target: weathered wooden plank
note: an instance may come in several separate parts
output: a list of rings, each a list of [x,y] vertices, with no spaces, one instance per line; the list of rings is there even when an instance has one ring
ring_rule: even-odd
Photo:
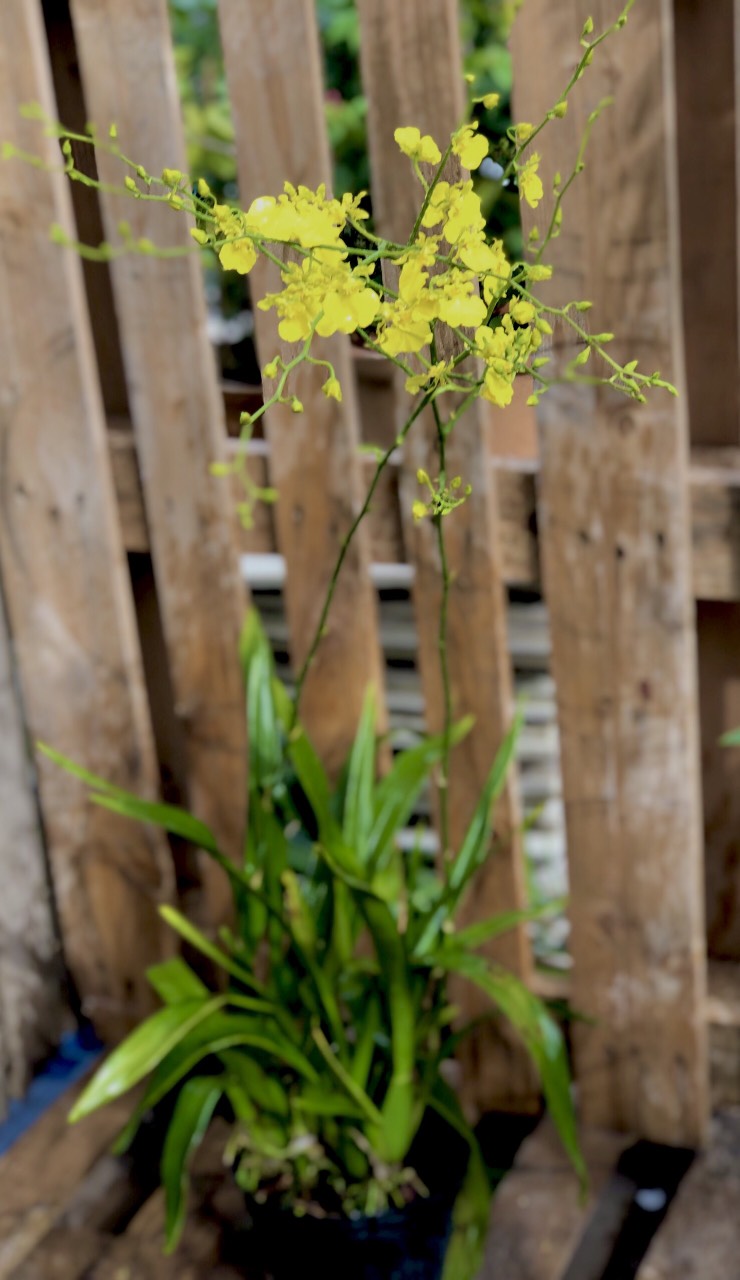
[[[53,913],[48,874],[16,682],[8,630],[0,590],[0,811],[3,815],[0,855],[4,891],[0,896],[0,1118],[4,1112],[7,1098],[21,1096],[33,1066],[43,1058],[59,1037],[64,1009],[63,976],[60,947]]]
[[[228,489],[209,473],[209,463],[224,455],[225,427],[212,352],[208,343],[202,280],[197,255],[166,260],[137,257],[120,258],[111,266],[156,579],[177,715],[185,744],[189,804],[213,829],[232,858],[241,854],[246,753],[242,688],[237,656],[237,638],[245,601],[238,575],[235,522]],[[113,0],[73,0],[71,7],[89,117],[103,130],[115,122],[122,148],[155,174],[167,166],[185,169],[184,148],[166,0],[136,0],[122,7]],[[101,196],[106,235],[115,241],[119,219],[127,218],[135,237],[146,237],[161,248],[191,245],[186,220],[163,205]],[[229,911],[230,889],[222,872],[203,859],[203,921],[217,922]],[[101,178],[121,183],[121,168],[110,156],[97,155]]]
[[[151,795],[156,790],[156,773],[133,612],[105,439],[105,430],[78,261],[49,242],[49,225],[56,221],[72,234],[69,194],[59,174],[8,161],[0,166],[0,461],[3,516],[0,526],[0,559],[10,627],[16,650],[27,729],[32,739],[42,738],[117,783]],[[150,1005],[144,971],[166,945],[156,907],[173,887],[169,851],[164,837],[135,827],[88,803],[82,787],[44,760],[40,764],[41,801],[67,961],[86,1011],[102,1030],[115,1032]],[[13,0],[4,9],[5,35],[0,52],[0,136],[35,152],[40,146],[47,161],[58,166],[58,152],[35,125],[18,120],[18,104],[36,100],[55,113],[39,3]]]
[[[715,1111],[740,1104],[740,963],[725,961],[709,961],[707,1015],[709,1026],[710,1077],[712,1105]]]
[[[121,1099],[70,1128],[67,1116],[82,1084],[62,1096],[0,1160],[0,1280],[8,1280],[30,1257],[79,1193],[79,1185],[104,1154],[130,1113],[131,1100]],[[46,1276],[48,1272],[36,1270],[35,1277]]]
[[[108,416],[128,413],[128,392],[124,370],[117,316],[114,303],[110,271],[107,264],[82,259],[82,269],[89,310],[93,319],[92,334],[104,407]],[[71,130],[83,134],[88,118],[81,83],[68,0],[52,3],[42,0],[53,83],[59,119]],[[100,205],[95,191],[82,183],[73,183],[70,189],[75,223],[80,239],[87,244],[98,245],[104,238]],[[73,151],[78,168],[91,177],[97,177],[95,157],[90,147],[74,144]]]
[[[514,1166],[498,1190],[493,1203],[485,1263],[480,1280],[562,1280],[569,1262],[581,1241],[598,1199],[613,1174],[619,1157],[630,1141],[627,1136],[587,1129],[582,1133],[582,1148],[589,1174],[588,1196],[582,1198],[577,1178],[567,1161],[551,1123],[545,1121],[522,1145]],[[626,1212],[632,1192],[630,1185],[629,1195],[619,1199],[619,1188],[615,1188],[614,1217]]]
[[[740,1201],[740,1107],[719,1113],[713,1118],[707,1151],[698,1156],[679,1189],[667,1216],[637,1273],[637,1280],[711,1280],[737,1275],[738,1267],[738,1205]]]
[[[694,595],[699,600],[740,601],[740,466],[737,451],[723,450],[696,450],[692,452],[691,491]]]
[[[699,600],[740,601],[740,477],[736,467],[726,470],[710,464],[703,451],[691,467],[692,567],[693,595]],[[540,584],[536,491],[538,466],[529,462],[495,457],[493,461],[498,502],[499,532],[503,577],[507,584],[537,589]],[[146,518],[134,442],[130,428],[123,419],[110,419],[110,442],[114,477],[125,546],[131,551],[146,551],[149,545]],[[400,456],[391,463],[388,486],[381,490],[368,517],[372,560],[381,563],[403,563],[408,559],[402,534],[398,474]],[[269,507],[256,511],[255,527],[240,533],[240,548],[247,553],[274,552],[278,547]],[[269,444],[267,466],[257,465],[259,444],[250,447],[249,457],[257,483],[269,481]],[[364,457],[361,464],[366,484],[371,480],[372,459]]]
[[[225,1121],[217,1121],[208,1134],[193,1161],[188,1215],[182,1237],[175,1251],[170,1256],[163,1256],[165,1221],[164,1192],[158,1189],[134,1216],[125,1233],[102,1248],[98,1263],[84,1274],[84,1280],[121,1280],[122,1273],[140,1280],[235,1280],[239,1278],[259,1280],[262,1268],[249,1269],[255,1253],[243,1231],[246,1222],[245,1198],[222,1161],[228,1127]],[[75,1272],[68,1280],[77,1280]]]
[[[499,535],[504,580],[510,584],[535,587],[539,584],[539,561],[536,530],[535,474],[528,467],[495,459],[494,465],[499,503]],[[145,552],[150,546],[134,439],[130,427],[111,426],[109,431],[112,465],[124,542],[130,552]],[[372,562],[399,565],[406,560],[401,523],[399,492],[400,458],[390,461],[386,486],[379,487],[367,521]],[[275,553],[278,549],[271,508],[258,503],[253,527],[240,531],[239,544],[243,553]],[[256,484],[268,484],[270,473],[270,449],[261,441],[252,441],[248,449],[248,463]],[[361,455],[359,461],[364,483],[369,486],[374,468],[373,459]],[[230,442],[226,451],[230,453],[239,445]]]
[[[694,621],[691,594],[685,400],[656,395],[642,408],[606,392],[570,387],[546,395],[541,405],[541,547],[557,684],[570,869],[574,1006],[596,1020],[574,1029],[579,1095],[585,1122],[632,1128],[642,1136],[687,1145],[702,1141],[707,1119],[707,1055],[704,1016],[705,972]],[[563,235],[547,252],[559,275],[548,287],[548,300],[588,297],[595,302],[594,324],[624,336],[618,350],[683,384],[677,228],[671,5],[636,6],[626,26],[588,70],[566,116],[542,137],[546,191],[555,168],[569,174],[588,111],[608,90],[617,106],[601,120],[586,166],[567,208]],[[571,74],[584,21],[593,13],[597,32],[622,11],[614,0],[553,4],[536,0],[518,24],[515,46],[517,115],[537,121],[557,99]],[[564,331],[556,335],[555,359],[572,358],[577,349]],[[546,202],[535,220],[546,227]]]
[[[681,239],[681,268],[683,289],[686,374],[690,441],[696,445],[738,445],[740,441],[740,337],[738,329],[738,280],[736,167],[735,66],[733,35],[733,0],[674,0],[677,130]],[[723,198],[708,201],[702,174],[721,174]]]
[[[675,9],[681,237],[690,438],[694,444],[726,446],[712,451],[718,466],[729,471],[735,466],[740,437],[739,382],[740,336],[738,324],[738,251],[736,75],[733,33],[735,14],[740,25],[740,6],[729,0],[703,6],[698,0],[676,0]],[[697,617],[701,708],[707,923],[710,954],[740,957],[740,878],[737,830],[740,753],[731,756],[718,745],[722,733],[738,724],[740,680],[740,612],[735,604],[700,605]],[[700,135],[706,140],[699,153],[706,170],[723,174],[724,199],[707,202],[700,195],[701,182],[697,182],[697,146]],[[729,510],[726,494],[714,510],[720,526]],[[720,546],[713,571],[718,575],[729,554]]]
[[[452,580],[449,604],[448,648],[455,717],[474,711],[477,726],[454,754],[449,782],[451,847],[456,848],[471,816],[485,778],[512,717],[512,679],[506,638],[502,556],[497,543],[498,513],[489,460],[491,449],[482,418],[474,407],[448,439],[448,472],[473,483],[472,495],[445,523]],[[391,0],[360,0],[362,78],[367,96],[374,213],[378,232],[402,244],[409,237],[418,208],[419,186],[408,162],[392,137],[398,125],[415,125],[438,140],[442,148],[464,113],[457,5],[450,0],[410,1],[400,7]],[[438,472],[434,421],[421,423],[407,437],[402,464],[402,520],[408,553],[415,570],[414,594],[419,636],[419,657],[429,729],[439,731],[444,719],[444,697],[439,664],[438,633],[441,577],[435,530],[429,521],[414,522],[411,515],[412,498],[418,496],[417,468]],[[473,894],[476,916],[523,906],[525,898],[517,789],[512,775],[498,807],[496,826],[503,845],[485,866]],[[469,1072],[470,1097],[489,1105],[495,1092],[528,1084],[525,1071],[501,1080],[494,1054],[488,1052],[483,1034],[473,1048]],[[528,976],[531,961],[525,930],[517,929],[491,947],[491,953],[521,976]],[[411,403],[398,385],[397,423],[401,425]],[[476,1013],[483,1007],[474,1001],[465,1012]]]
[[[527,402],[533,390],[532,378],[525,376],[515,378],[513,401],[505,411],[486,401],[481,401],[480,410],[488,419],[486,428],[493,456],[508,461],[516,460],[536,466],[538,455],[537,421],[534,409]]]
[[[271,478],[280,495],[275,513],[278,543],[287,563],[286,603],[294,667],[298,670],[306,655],[340,547],[361,503],[361,475],[356,455],[359,427],[348,339],[339,336],[316,343],[316,353],[332,361],[344,392],[343,403],[327,399],[320,390],[327,370],[303,365],[290,388],[304,405],[304,414],[294,415],[287,406],[276,406],[267,414],[266,431],[271,447]],[[256,0],[219,0],[219,16],[236,133],[240,197],[245,207],[260,194],[280,194],[285,180],[315,188],[322,182],[331,187],[331,166],[324,119],[320,50],[312,0],[285,0],[278,6],[267,6]],[[375,596],[369,577],[369,541],[364,529],[350,547],[318,655],[305,687],[301,716],[324,759],[334,771],[345,759],[354,734],[368,683],[374,683],[382,704],[382,685]],[[255,312],[256,338],[263,363],[280,350],[287,359],[297,351],[279,340],[276,313]],[[261,259],[252,272],[255,296],[281,288],[278,269]],[[262,104],[259,129],[254,128],[255,102]]]

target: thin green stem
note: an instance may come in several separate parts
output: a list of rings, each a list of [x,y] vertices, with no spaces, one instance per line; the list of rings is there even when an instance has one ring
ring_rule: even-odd
[[[613,34],[623,28],[636,0],[628,0],[618,19],[586,46],[566,87],[559,97],[556,107],[566,101],[576,84],[582,77],[593,56],[594,51]],[[507,165],[501,179],[502,182],[511,176],[520,158],[531,146],[537,137],[556,116],[553,107],[517,150]]]
[[[453,710],[448,648],[448,620],[450,585],[451,581],[443,524],[444,518],[442,513],[437,513],[433,518],[441,570],[441,594],[437,643],[443,692],[443,721],[441,775],[439,781],[440,829],[443,865],[447,865],[451,859],[449,816],[449,783]],[[432,400],[432,409],[437,430],[437,444],[439,459],[439,485],[442,490],[446,485],[446,432],[437,404]]]
[[[315,659],[325,628],[343,565],[358,530],[369,510],[380,479],[393,454],[405,439],[413,424],[430,401],[433,393],[429,391],[416,406],[405,423],[396,439],[379,460],[363,503],[344,538],[331,575],[319,618],[305,657],[297,677],[293,707],[292,728],[296,725],[307,676]]]
[[[452,139],[444,152],[431,181],[425,192],[425,195],[414,224],[411,234],[409,238],[408,245],[414,244],[433,193],[437,185],[440,180],[446,164],[452,152]]]

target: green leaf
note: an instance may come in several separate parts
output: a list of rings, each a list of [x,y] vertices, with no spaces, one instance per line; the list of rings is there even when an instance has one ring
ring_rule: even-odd
[[[366,1089],[375,1050],[376,1039],[381,1023],[381,1010],[378,996],[374,993],[369,996],[362,1013],[362,1017],[358,1027],[357,1042],[350,1069],[350,1073],[353,1079],[361,1088]]]
[[[285,1088],[274,1072],[268,1072],[254,1057],[230,1049],[220,1055],[228,1073],[241,1087],[245,1093],[260,1110],[284,1117],[289,1114],[289,1099]]]
[[[389,772],[376,788],[374,818],[368,842],[368,864],[373,868],[380,863],[387,849],[400,829],[404,826],[413,810],[419,791],[443,753],[444,745],[442,737],[438,736],[424,739],[418,746],[402,752],[396,757]],[[450,737],[451,745],[456,745],[469,732],[473,722],[472,717],[468,717],[453,727]]]
[[[285,686],[276,675],[272,682],[272,693],[277,716],[283,730],[286,735],[290,732],[293,722],[294,704]]]
[[[462,890],[487,855],[491,832],[492,809],[503,789],[522,725],[523,715],[519,710],[510,729],[497,753],[486,781],[469,827],[458,853],[450,869],[449,882],[453,895],[453,901],[457,901]]]
[[[571,1079],[565,1043],[560,1029],[542,1002],[514,975],[490,964],[481,956],[470,954],[447,956],[441,950],[433,959],[438,966],[466,977],[485,992],[521,1036],[538,1070],[548,1110],[565,1149],[583,1184],[586,1180],[586,1171],[578,1140],[576,1119],[571,1094]]]
[[[96,803],[129,818],[150,823],[178,836],[211,853],[218,854],[219,850],[215,837],[209,827],[180,807],[142,799],[92,773],[49,746],[39,742],[37,746],[40,752],[73,776],[86,783],[92,792],[91,799]]]
[[[110,1055],[95,1074],[70,1113],[69,1120],[73,1123],[105,1104],[124,1094],[156,1068],[169,1053],[201,1022],[224,1005],[226,997],[218,996],[205,1001],[190,1001],[165,1007],[149,1017],[134,1030]]]
[[[289,755],[294,767],[299,782],[305,792],[317,821],[320,835],[324,839],[331,839],[336,825],[331,814],[329,781],[320,760],[302,727],[298,726],[292,735],[289,746]]]
[[[280,772],[284,758],[282,736],[273,696],[273,662],[271,649],[262,631],[259,642],[253,646],[247,674],[247,710],[249,753],[249,777],[250,793],[255,794],[273,784]]]
[[[375,731],[376,711],[374,692],[371,686],[365,698],[362,715],[350,756],[345,795],[342,833],[346,843],[359,854],[360,861],[366,856],[368,838],[373,818],[373,800],[375,783],[376,737]]]
[[[390,1024],[392,1074],[382,1106],[383,1126],[376,1139],[381,1157],[394,1162],[404,1157],[413,1134],[415,1107],[414,1077],[416,1042],[415,1032],[416,1014],[409,967],[403,939],[396,920],[386,904],[364,894],[358,902],[372,937],[382,974]]]
[[[308,1087],[293,1099],[293,1107],[295,1111],[309,1115],[328,1117],[338,1117],[361,1120],[365,1114],[362,1108],[343,1093],[327,1092],[326,1082],[322,1080],[321,1084],[312,1089]]]
[[[566,898],[559,898],[531,908],[500,913],[488,919],[472,925],[448,936],[445,940],[445,946],[449,949],[474,949],[512,929],[540,918],[563,910],[566,904]]]
[[[314,1027],[312,1033],[315,1043],[325,1062],[348,1096],[356,1105],[368,1120],[379,1127],[383,1127],[383,1117],[378,1109],[366,1093],[352,1078],[333,1051],[331,1046],[319,1027]]]
[[[284,895],[284,907],[286,919],[290,927],[292,937],[304,953],[316,957],[317,939],[316,921],[308,906],[303,894],[300,880],[294,871],[287,869],[282,872],[282,883]]]
[[[735,729],[724,734],[720,739],[720,745],[728,747],[740,746],[740,729]]]
[[[275,1028],[266,1029],[263,1020],[238,1014],[219,1012],[210,1017],[186,1036],[161,1062],[153,1074],[145,1091],[130,1120],[116,1141],[114,1152],[119,1155],[127,1149],[144,1115],[161,1101],[203,1058],[213,1055],[221,1057],[234,1048],[251,1049],[273,1060],[277,1068],[289,1067],[307,1081],[318,1080],[317,1072],[304,1054]]]
[[[267,643],[259,612],[256,608],[250,607],[246,612],[239,639],[239,656],[243,675],[245,690],[248,684],[249,671],[252,660],[258,649]]]
[[[255,978],[252,973],[209,940],[203,933],[175,908],[164,904],[159,909],[160,914],[167,924],[181,936],[184,940],[241,983],[252,988],[259,994],[267,996],[265,986]]]
[[[185,1221],[189,1180],[188,1164],[193,1154],[203,1139],[223,1090],[222,1082],[214,1077],[202,1076],[188,1080],[181,1089],[164,1143],[161,1164],[161,1176],[165,1191],[166,1217],[166,1252],[171,1254],[178,1243]]]
[[[185,840],[213,855],[222,857],[214,835],[208,826],[184,810],[176,806],[155,802],[151,802],[126,794],[95,791],[91,795],[91,800],[96,804],[129,819],[151,824]]]
[[[113,784],[87,770],[47,744],[37,740],[36,746],[39,752],[70,774],[84,782],[93,789],[108,793],[126,796],[129,794]]]
[[[157,994],[165,1004],[172,1005],[187,1001],[206,999],[211,993],[181,956],[177,956],[147,969],[147,978]]]
[[[478,1276],[483,1260],[492,1196],[490,1182],[478,1141],[465,1119],[456,1094],[438,1077],[428,1104],[468,1143],[470,1154],[466,1175],[453,1209],[452,1235],[446,1253],[442,1280],[473,1280]]]
[[[242,1085],[236,1080],[232,1078],[227,1078],[224,1085],[224,1091],[232,1107],[235,1118],[241,1125],[252,1126],[258,1122],[258,1112]]]

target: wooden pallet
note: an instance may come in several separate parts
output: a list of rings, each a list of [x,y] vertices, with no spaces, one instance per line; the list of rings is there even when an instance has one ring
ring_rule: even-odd
[[[180,1246],[169,1258],[162,1253],[164,1206],[155,1164],[141,1148],[134,1158],[113,1158],[108,1148],[130,1109],[126,1099],[70,1128],[65,1120],[78,1088],[61,1098],[0,1162],[0,1280],[261,1280],[261,1271],[248,1269],[250,1248],[243,1197],[220,1163],[223,1133],[215,1130],[195,1161],[189,1220]],[[617,1167],[632,1140],[624,1135],[589,1129],[581,1137],[590,1176],[589,1192],[584,1198],[549,1122],[545,1121],[525,1140],[494,1201],[485,1265],[480,1280],[600,1280],[634,1201],[636,1182]],[[636,1275],[639,1280],[731,1280],[740,1243],[740,1107],[714,1117],[710,1149],[694,1163]]]

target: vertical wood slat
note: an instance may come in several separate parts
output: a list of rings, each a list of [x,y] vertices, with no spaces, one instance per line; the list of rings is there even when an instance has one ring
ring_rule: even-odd
[[[707,1121],[707,1061],[703,1005],[706,979],[697,735],[696,654],[690,568],[686,401],[655,393],[644,407],[605,391],[566,387],[548,393],[541,404],[541,545],[559,709],[570,872],[574,1007],[596,1021],[575,1027],[576,1069],[584,1121],[629,1129],[654,1140],[690,1144],[702,1141]],[[622,334],[618,353],[683,384],[672,46],[671,3],[636,6],[623,32],[597,53],[563,121],[548,128],[541,142],[546,193],[555,170],[570,173],[587,112],[608,92],[617,103],[599,122],[583,173],[568,199],[563,234],[546,256],[557,268],[546,299],[590,298],[594,326]],[[623,8],[616,0],[570,0],[559,5],[533,0],[516,26],[514,44],[517,118],[536,121],[554,104],[572,73],[583,23],[592,14],[598,32]],[[555,359],[572,358],[576,350],[566,329],[556,335]],[[547,227],[547,201],[531,221]]]
[[[735,0],[717,0],[708,6],[699,0],[674,0],[682,273],[690,439],[693,445],[736,446],[740,437],[740,333],[738,323],[738,223],[736,77],[733,35]],[[740,613],[730,602],[697,607],[702,737],[706,910],[710,954],[740,958],[739,774],[738,756],[720,746],[721,733],[736,726],[737,690],[740,683]],[[717,199],[707,200],[707,185],[718,177]],[[716,451],[717,466],[722,464],[722,449]]]
[[[0,164],[0,565],[30,738],[46,740],[81,763],[124,786],[153,795],[156,772],[124,552],[119,528],[79,262],[50,242],[49,226],[56,221],[72,234],[71,207],[56,144],[44,140],[38,127],[19,120],[18,104],[38,100],[51,115],[55,112],[40,7],[36,0],[11,0],[4,8],[4,36],[0,46],[0,136],[32,151],[41,149],[54,174],[15,161]],[[46,761],[40,761],[41,798],[67,963],[86,1011],[102,1032],[116,1034],[149,1007],[151,997],[143,970],[166,952],[165,932],[155,909],[173,887],[169,850],[164,838],[89,804],[82,787]]]
[[[13,670],[11,646],[0,591],[0,812],[4,816],[0,838],[0,867],[4,889],[0,897],[0,1120],[8,1098],[22,1096],[32,1067],[44,1057],[59,1038],[64,1007],[60,947],[53,914],[42,839]]]
[[[199,257],[192,255],[168,260],[126,257],[111,264],[163,629],[168,652],[176,712],[184,740],[190,807],[213,828],[228,856],[240,858],[244,818],[246,754],[242,685],[238,664],[238,634],[245,602],[236,553],[236,526],[229,486],[209,474],[209,463],[225,456],[225,427],[213,356],[206,334],[206,315]],[[71,9],[89,118],[103,131],[115,122],[123,150],[156,175],[166,166],[185,170],[184,147],[166,0],[135,0],[122,6],[114,0],[72,0]],[[118,220],[126,218],[135,237],[147,237],[158,247],[192,246],[186,219],[164,206],[106,195],[101,197],[107,237],[116,241]],[[202,873],[204,886],[203,923],[216,923],[229,913],[230,891],[226,876],[204,857]],[[121,165],[99,153],[100,177],[121,184]]]
[[[498,518],[485,418],[476,406],[448,439],[448,470],[474,485],[470,498],[444,522],[452,580],[449,607],[448,647],[455,717],[471,712],[477,717],[473,733],[454,751],[449,785],[451,843],[456,848],[469,821],[496,752],[513,717],[512,678],[506,631],[506,601],[497,536]],[[412,124],[433,135],[442,149],[465,112],[457,5],[451,0],[409,0],[401,7],[392,0],[360,0],[361,68],[367,97],[374,214],[379,232],[401,243],[408,239],[422,194],[408,161],[394,144],[394,128]],[[438,631],[441,579],[435,532],[429,521],[416,524],[411,517],[412,502],[419,492],[416,475],[419,466],[436,475],[438,464],[433,420],[429,417],[409,434],[402,466],[402,511],[407,549],[415,568],[415,601],[420,650],[420,664],[429,728],[438,732],[444,719],[444,700],[439,668]],[[523,908],[525,898],[518,791],[512,774],[498,808],[495,825],[502,842],[481,873],[470,900],[476,918],[499,911]],[[525,1068],[501,1072],[501,1058],[483,1031],[471,1044],[466,1085],[470,1102],[484,1106],[531,1093],[531,1080]],[[490,954],[526,979],[530,973],[531,958],[526,934],[520,927],[490,946]],[[464,990],[465,1013],[482,1013],[484,1003]],[[406,418],[410,401],[399,382],[399,422]]]
[[[332,360],[343,389],[343,403],[328,400],[320,390],[328,371],[304,364],[288,388],[304,403],[304,414],[295,415],[285,406],[274,406],[266,417],[266,429],[271,449],[271,479],[280,494],[275,513],[279,548],[287,560],[286,605],[294,669],[304,660],[343,537],[358,511],[364,491],[358,454],[359,424],[348,338],[316,340],[314,353]],[[220,0],[219,9],[223,48],[236,130],[240,197],[245,208],[258,195],[280,195],[285,179],[314,188],[323,182],[331,189],[331,166],[324,116],[319,42],[313,0],[282,0],[281,5],[265,5],[259,0]],[[301,715],[320,753],[332,772],[341,766],[353,738],[368,683],[374,682],[382,700],[377,604],[369,573],[369,541],[366,528],[354,539],[344,565],[322,643],[306,683]],[[287,360],[298,349],[280,341],[275,313],[255,310],[256,334],[261,360],[266,363],[279,350]],[[255,298],[281,288],[278,269],[261,259],[250,274]]]
[[[682,253],[691,441],[696,444],[736,445],[740,431],[740,415],[738,411],[740,342],[738,319],[738,206],[740,199],[737,159],[736,83],[740,58],[733,39],[733,28],[740,23],[740,6],[733,0],[719,0],[715,6],[700,5],[694,0],[675,0],[676,64],[679,106],[678,135],[680,157]],[[702,727],[702,766],[704,813],[706,913],[710,955],[740,958],[740,880],[738,824],[738,757],[720,746],[721,733],[736,726],[737,691],[740,680],[740,615],[735,605],[728,603],[699,604],[697,616]],[[709,202],[702,198],[703,181],[698,181],[697,154],[704,172],[721,175],[721,196]],[[715,450],[715,465],[722,466],[723,449]]]
[[[735,77],[733,39],[733,0],[674,0],[677,132],[680,159],[679,186],[685,346],[690,443],[702,446],[738,445],[740,441],[740,335],[738,325],[738,259],[737,242]],[[707,199],[714,183],[717,199]]]

